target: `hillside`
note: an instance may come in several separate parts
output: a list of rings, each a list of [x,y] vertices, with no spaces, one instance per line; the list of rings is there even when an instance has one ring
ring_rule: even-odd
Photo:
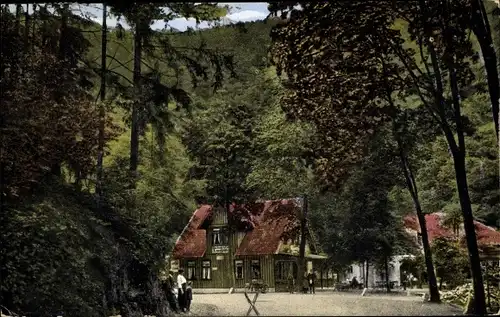
[[[162,75],[162,81],[169,86],[178,86],[190,93],[192,98],[198,98],[195,96],[212,96],[211,81],[198,83],[197,88],[193,86],[192,79],[185,67],[181,66],[166,54],[158,43],[160,39],[168,41],[172,48],[179,54],[184,54],[188,57],[197,58],[197,51],[200,47],[215,54],[223,54],[232,58],[235,74],[233,79],[226,70],[226,77],[220,90],[223,90],[235,83],[250,82],[255,78],[256,74],[268,66],[267,52],[271,42],[269,35],[272,27],[276,22],[271,19],[266,22],[262,21],[255,22],[239,23],[227,26],[221,26],[194,32],[176,32],[160,31],[155,34],[152,41],[156,46],[153,52],[154,57],[144,58],[143,72],[148,72],[155,67]],[[118,78],[121,84],[128,86],[132,80],[133,58],[133,36],[131,31],[113,29],[108,34],[108,69],[112,75],[119,74]],[[114,107],[111,113],[114,122],[124,129],[118,139],[109,143],[110,153],[105,159],[105,164],[109,164],[115,156],[127,155],[126,149],[130,140],[130,130],[124,122],[128,114],[124,108]],[[86,37],[92,45],[87,55],[87,60],[96,69],[100,69],[101,39],[100,26],[95,24],[87,29]],[[99,78],[95,77],[96,88],[99,84]],[[209,67],[209,61],[205,61],[205,65]]]
[[[168,52],[165,54],[159,40],[167,41],[172,53],[185,54],[190,57],[195,57],[200,47],[221,54],[232,56],[234,61],[234,67],[238,78],[243,79],[255,74],[255,69],[262,69],[267,66],[267,51],[271,43],[269,34],[272,27],[276,22],[271,19],[266,22],[262,21],[241,23],[225,26],[220,26],[208,29],[203,29],[199,31],[185,32],[156,31],[152,41],[155,48],[153,53],[156,57],[146,58],[143,67],[143,71],[148,71],[152,67],[157,67],[165,76],[165,81],[169,83],[176,83],[173,79],[166,80],[175,74],[176,65],[173,65]],[[132,80],[133,58],[133,36],[131,31],[119,31],[115,29],[110,31],[108,49],[108,69],[113,72],[119,73],[129,80]],[[96,26],[90,29],[93,33],[87,33],[86,37],[92,44],[88,54],[88,60],[94,62],[96,67],[100,67],[101,41],[101,33],[96,31],[100,28]],[[187,78],[180,84],[189,87]]]
[[[211,81],[201,82],[197,88],[193,87],[191,78],[187,73],[185,67],[176,67],[171,61],[167,63],[164,59],[151,58],[142,66],[145,72],[150,70],[146,64],[150,66],[155,65],[164,75],[161,79],[168,85],[178,85],[189,92],[197,106],[204,108],[208,105],[217,104],[232,94],[229,90],[237,91],[243,87],[253,85],[260,77],[259,73],[268,68],[268,49],[271,44],[270,31],[277,20],[270,20],[218,27],[194,32],[158,32],[156,39],[168,38],[172,47],[177,48],[183,53],[195,57],[197,48],[202,47],[220,54],[225,54],[233,56],[234,68],[237,78],[226,77],[221,88],[214,94],[211,87]],[[473,118],[478,127],[477,135],[469,141],[472,150],[470,164],[472,171],[482,171],[479,179],[472,177],[473,199],[478,218],[496,227],[500,218],[492,205],[498,195],[489,190],[495,179],[495,163],[494,156],[477,154],[484,147],[494,147],[495,141],[492,134],[493,124],[489,120],[487,112],[480,115],[471,108],[473,102],[466,102],[464,109]],[[109,69],[122,75],[128,79],[132,80],[132,34],[126,31],[121,34],[122,38],[118,39],[118,31],[111,31],[108,54],[114,57],[108,59]],[[427,180],[423,180],[425,185],[422,189],[425,207],[430,212],[456,208],[456,203],[447,204],[449,199],[454,200],[454,183],[429,184]],[[106,165],[117,156],[127,156],[130,139],[130,131],[123,121],[128,112],[118,106],[113,109],[113,118],[124,130],[117,140],[109,142],[110,155],[105,158]],[[100,54],[100,34],[93,34],[88,39],[93,43],[88,59],[98,61]],[[194,116],[187,121],[180,119],[177,126],[178,132],[185,131],[185,124],[192,125],[193,120],[203,120],[200,115],[213,115],[194,109]],[[399,29],[407,40],[404,46],[417,50],[416,43],[409,41],[409,35],[406,30],[407,25],[398,19],[393,28]],[[475,50],[479,52],[479,46],[474,36],[470,36]],[[190,140],[187,144],[189,153],[194,154],[197,150],[188,146],[195,143]],[[440,200],[435,200],[435,190],[444,194]],[[481,65],[475,65],[478,75],[483,77]],[[176,133],[169,137],[176,140],[182,134]],[[166,56],[157,46],[159,56]],[[417,62],[422,63],[418,53],[415,57]],[[451,161],[447,161],[445,169],[449,169]],[[177,69],[179,72],[174,79],[169,77],[175,75]],[[268,109],[260,109],[259,112],[265,113]],[[199,153],[192,158],[199,159]],[[423,171],[431,166],[421,167]],[[427,202],[426,195],[431,195]],[[479,167],[486,163],[486,167]]]

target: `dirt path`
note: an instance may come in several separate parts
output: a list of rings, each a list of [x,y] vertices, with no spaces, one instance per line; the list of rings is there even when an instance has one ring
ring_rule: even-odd
[[[389,315],[407,315],[420,316],[443,315],[462,315],[461,311],[446,304],[439,304],[423,303],[418,297],[394,296],[373,296],[364,297],[354,294],[322,293],[313,295],[278,293],[270,293],[259,296],[256,306],[261,315],[285,316],[325,315],[370,315],[374,316]],[[193,314],[199,315],[238,316],[245,316],[249,306],[243,294],[201,294],[194,296],[192,306]],[[253,311],[251,315],[255,315]]]
[[[202,303],[198,303],[194,304],[193,302],[191,309],[190,315],[199,316],[222,316],[227,315],[227,313],[223,313],[220,308],[213,304]]]

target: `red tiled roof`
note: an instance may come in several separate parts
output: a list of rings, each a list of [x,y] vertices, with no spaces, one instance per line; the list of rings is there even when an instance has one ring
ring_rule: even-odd
[[[269,201],[263,204],[261,212],[256,218],[257,222],[257,226],[251,231],[246,234],[236,252],[236,256],[245,255],[261,255],[274,254],[277,252],[280,242],[284,240],[286,234],[298,229],[299,225],[298,209],[295,203],[290,200],[284,200],[282,201]]]
[[[425,217],[427,230],[429,238],[429,242],[432,242],[435,238],[442,237],[450,237],[454,235],[451,230],[441,225],[441,218],[439,214],[435,213],[433,214],[426,214]],[[406,228],[414,230],[420,233],[421,231],[418,219],[415,215],[409,215],[404,218],[404,223]]]
[[[211,205],[201,205],[194,213],[189,222],[177,240],[173,252],[173,258],[192,258],[203,257],[206,250],[206,230],[200,228],[204,221],[211,215],[212,209]]]
[[[500,232],[495,230],[494,228],[487,226],[479,222],[475,221],[475,229],[477,237],[478,243],[480,245],[500,245]]]
[[[442,225],[442,213],[425,214],[427,230],[429,237],[429,242],[432,242],[434,238],[443,237],[453,237],[453,230]],[[480,246],[483,246],[493,244],[500,244],[500,233],[493,228],[485,225],[475,220],[474,222],[477,239]],[[420,232],[421,232],[417,217],[414,215],[409,215],[404,218],[404,223],[406,228]]]
[[[296,205],[294,200],[276,200],[237,206],[233,204],[229,209],[229,219],[232,224],[248,231],[236,251],[236,255],[257,255],[274,254],[278,249],[281,240],[285,240],[299,228],[299,209]],[[201,229],[202,223],[212,215],[212,207],[208,205],[204,205],[195,211],[192,218],[177,241],[173,251],[173,258],[203,257],[206,250],[206,230]]]

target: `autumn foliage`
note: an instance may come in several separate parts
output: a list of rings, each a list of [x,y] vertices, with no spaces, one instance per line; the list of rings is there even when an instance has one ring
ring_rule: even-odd
[[[25,43],[8,13],[3,13],[1,35],[8,40],[2,42],[2,57],[5,62],[1,75],[2,107],[2,143],[1,162],[3,166],[3,174],[4,194],[10,197],[18,196],[25,191],[34,189],[46,177],[52,174],[60,175],[63,164],[74,176],[75,181],[89,180],[93,170],[97,147],[98,118],[95,97],[90,94],[88,88],[89,83],[85,78],[85,72],[78,68],[70,59],[62,58],[57,54],[58,47],[30,45],[24,52],[20,49]],[[112,137],[114,133],[107,133],[107,140]],[[43,41],[43,37],[30,40],[35,40]],[[111,130],[113,126],[108,122]]]

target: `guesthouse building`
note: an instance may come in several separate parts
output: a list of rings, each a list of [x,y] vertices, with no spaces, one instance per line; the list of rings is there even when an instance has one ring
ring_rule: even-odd
[[[287,279],[290,273],[297,279],[298,252],[300,239],[300,221],[302,213],[300,199],[283,200],[265,201],[242,205],[231,204],[228,209],[221,206],[201,205],[193,214],[190,220],[177,240],[171,256],[170,266],[173,270],[184,268],[186,279],[191,280],[194,288],[207,291],[227,291],[232,288],[240,290],[253,280],[258,280],[268,285],[270,291],[287,291]],[[321,268],[326,257],[322,256],[312,232],[308,226],[305,233],[306,241],[306,271]]]
[[[483,263],[490,262],[496,270],[500,266],[500,232],[494,228],[487,226],[479,221],[474,219],[474,224],[480,256]],[[426,225],[430,244],[437,238],[447,238],[461,241],[465,248],[465,234],[462,223],[456,231],[445,224],[445,213],[441,212],[434,213],[425,215]],[[340,279],[343,281],[351,280],[355,276],[359,282],[365,283],[365,276],[368,275],[368,286],[371,288],[383,287],[386,279],[385,274],[385,270],[378,270],[374,266],[369,267],[367,275],[365,271],[366,264],[352,263]],[[400,269],[405,258],[411,258],[416,255],[407,255],[396,255],[391,257],[388,268],[389,282],[396,287],[401,286],[404,272]],[[412,214],[404,217],[404,228],[422,254],[423,254],[422,238],[420,226],[417,216]]]

